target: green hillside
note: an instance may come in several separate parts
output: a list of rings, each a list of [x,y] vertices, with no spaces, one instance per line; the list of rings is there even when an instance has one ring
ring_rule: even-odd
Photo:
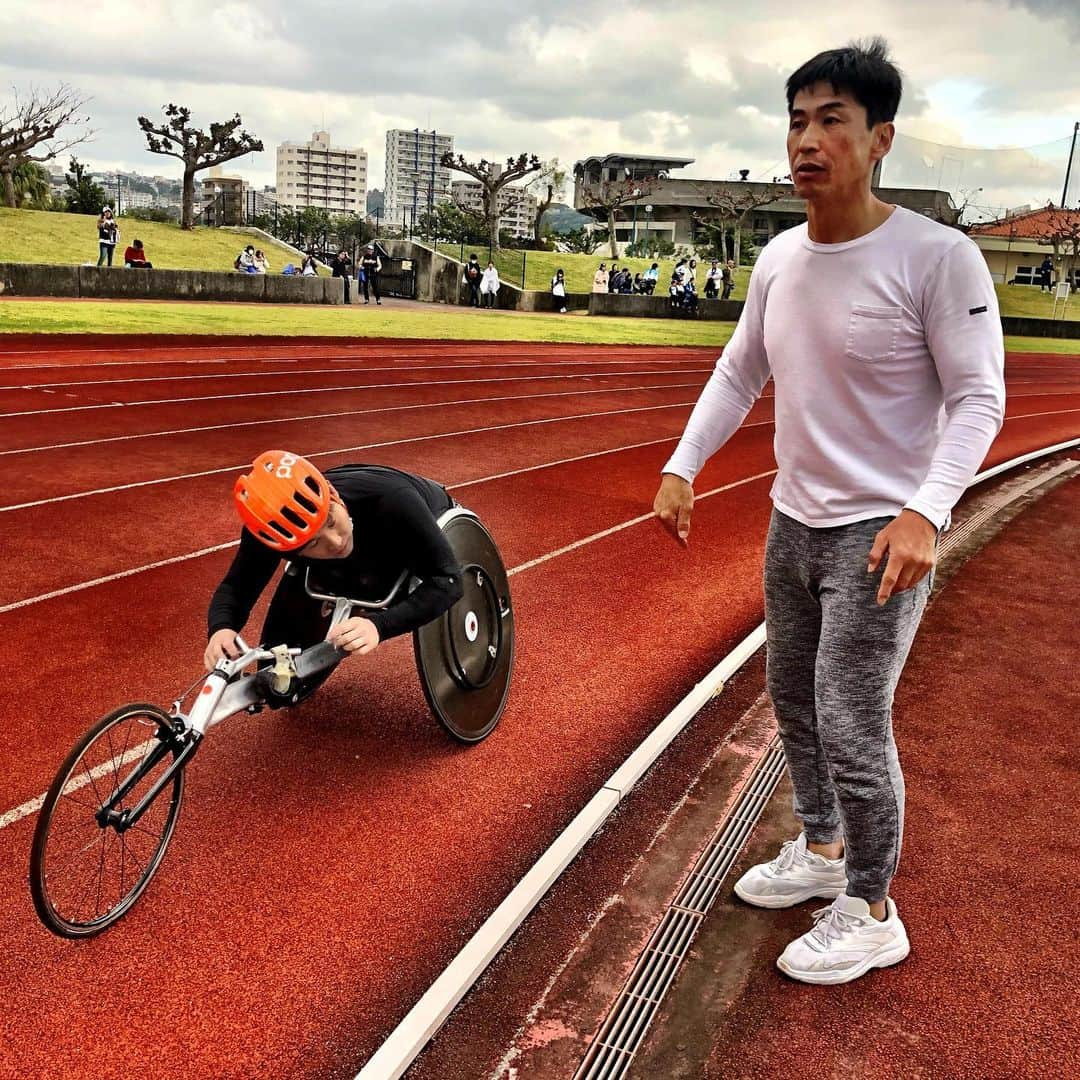
[[[272,272],[279,272],[288,262],[297,262],[297,257],[278,243],[257,235],[204,227],[186,231],[171,223],[155,223],[120,217],[118,221],[121,236],[113,261],[122,266],[123,250],[133,238],[143,240],[149,261],[162,269],[232,270],[236,254],[249,242],[266,252]],[[52,264],[71,264],[96,263],[98,256],[96,216],[13,209],[0,207],[0,262],[26,262]]]

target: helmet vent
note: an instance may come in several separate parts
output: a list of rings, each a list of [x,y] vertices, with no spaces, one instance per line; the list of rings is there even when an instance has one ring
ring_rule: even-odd
[[[278,521],[272,521],[267,524],[288,541],[292,541],[294,538],[292,534],[283,526]]]
[[[306,487],[317,497],[321,497],[322,492],[318,483],[311,475],[304,475],[303,480]]]
[[[317,511],[317,505],[300,492],[294,492],[293,497],[294,501],[304,509],[308,514],[315,514]]]
[[[303,532],[307,526],[302,517],[294,510],[290,507],[284,506],[280,512],[284,518]]]

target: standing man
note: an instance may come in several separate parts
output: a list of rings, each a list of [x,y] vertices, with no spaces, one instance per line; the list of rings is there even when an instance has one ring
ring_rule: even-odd
[[[374,244],[368,244],[365,248],[360,265],[362,273],[361,280],[365,304],[369,304],[369,287],[373,290],[377,306],[381,304],[381,298],[379,282],[382,267],[380,258],[376,251]]]
[[[342,247],[331,263],[332,269],[332,277],[343,279],[343,293],[345,306],[351,304],[350,283],[352,261],[347,251]]]
[[[729,300],[734,284],[734,276],[735,264],[733,260],[729,259],[725,262],[722,271],[722,292],[721,299],[725,300]]]
[[[1040,292],[1044,291],[1048,292],[1052,291],[1051,284],[1051,280],[1053,269],[1053,260],[1049,254],[1044,257],[1040,267]]]
[[[469,297],[470,307],[481,307],[480,286],[483,275],[483,269],[479,263],[477,255],[472,253],[464,269],[463,278],[470,291]]]
[[[734,887],[743,901],[767,908],[787,907],[819,895],[832,900],[810,931],[787,946],[777,964],[790,977],[812,983],[842,983],[904,959],[910,944],[889,890],[900,857],[905,790],[892,733],[891,700],[930,591],[937,536],[1001,427],[1004,410],[1003,341],[994,288],[983,256],[963,233],[877,199],[869,187],[873,167],[891,148],[902,79],[880,38],[867,43],[821,53],[794,72],[787,82],[788,154],[797,195],[807,200],[808,222],[773,239],[757,259],[743,315],[666,466],[655,504],[656,514],[685,544],[693,505],[693,480],[705,462],[736,431],[770,376],[774,379],[777,474],[770,494],[774,505],[766,548],[764,581],[768,652],[767,677],[804,831],[771,861],[750,869]]]

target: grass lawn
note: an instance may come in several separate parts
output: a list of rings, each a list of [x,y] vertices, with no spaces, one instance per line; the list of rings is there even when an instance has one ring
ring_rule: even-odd
[[[283,246],[259,236],[201,227],[186,232],[174,224],[149,222],[119,217],[120,238],[114,257],[114,264],[122,265],[124,247],[136,237],[142,240],[151,262],[159,268],[232,271],[236,254],[249,242],[266,252],[272,271],[278,272],[288,263],[298,259]],[[98,256],[96,216],[0,208],[0,262],[24,262],[58,264],[96,263]]]
[[[1005,336],[1005,343],[1006,351],[1010,352],[1031,353],[1043,353],[1061,355],[1080,356],[1080,339],[1060,339],[1013,336]]]
[[[1041,293],[1038,288],[1028,286],[997,284],[995,286],[1002,315],[1032,317],[1050,319],[1053,312],[1053,296],[1048,293]],[[1063,307],[1059,301],[1057,315],[1060,320],[1064,309],[1064,318],[1071,320],[1080,320],[1080,296],[1072,295]]]
[[[516,286],[521,286],[523,254],[525,258],[525,288],[547,292],[555,272],[560,267],[564,270],[568,291],[574,293],[591,293],[594,273],[602,260],[609,268],[612,260],[608,254],[570,254],[554,252],[504,250],[495,261],[501,280]],[[486,266],[488,249],[486,245],[467,245],[441,243],[437,246],[439,251],[456,259],[476,253],[482,264]],[[737,271],[732,299],[744,299],[750,276],[750,267],[742,267]],[[660,272],[658,293],[663,294],[666,289],[675,263],[674,258],[658,259]],[[619,258],[619,266],[628,265],[634,273],[646,271],[654,260],[639,258]],[[705,276],[710,264],[707,260],[698,264],[696,283],[699,296],[704,294]]]
[[[264,335],[339,335],[345,337],[376,337],[519,341],[721,346],[729,340],[734,329],[733,323],[699,321],[608,317],[592,318],[583,313],[563,316],[474,311],[469,308],[430,304],[395,308],[392,300],[382,307],[338,307],[307,305],[258,305],[193,302],[26,300],[0,300],[0,332]]]

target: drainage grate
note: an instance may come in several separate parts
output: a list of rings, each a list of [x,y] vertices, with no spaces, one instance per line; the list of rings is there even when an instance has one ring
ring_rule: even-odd
[[[624,1076],[682,962],[705,915],[782,776],[785,765],[779,738],[775,736],[739,795],[732,810],[701,855],[651,937],[575,1075],[574,1080],[615,1080]]]

